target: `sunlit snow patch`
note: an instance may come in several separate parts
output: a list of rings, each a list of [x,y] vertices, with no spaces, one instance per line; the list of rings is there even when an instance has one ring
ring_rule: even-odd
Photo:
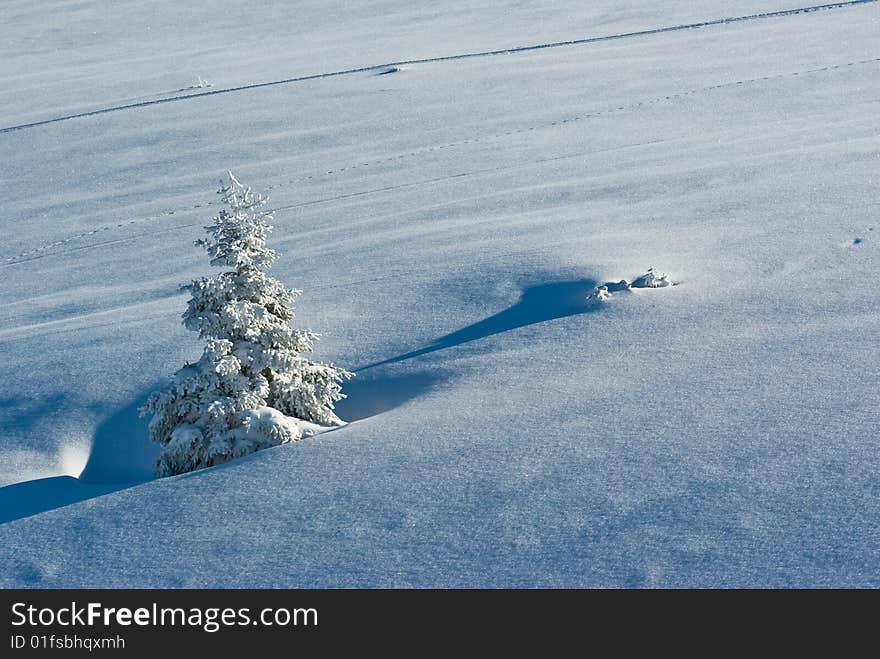
[[[83,471],[89,458],[89,447],[82,443],[71,443],[61,447],[58,454],[58,468],[61,474],[78,478]]]

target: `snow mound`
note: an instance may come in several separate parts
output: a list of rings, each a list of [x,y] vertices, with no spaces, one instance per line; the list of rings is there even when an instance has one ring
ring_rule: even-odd
[[[292,442],[324,432],[338,426],[325,426],[286,415],[273,407],[260,407],[253,409],[247,410],[242,413],[243,425],[237,432],[240,439],[253,444],[255,450],[271,446]]]
[[[231,451],[213,451],[203,445],[211,442],[201,427],[193,424],[182,424],[173,431],[160,461],[159,475],[170,475],[217,465],[232,459],[270,447],[297,441],[329,430],[336,426],[324,426],[286,415],[276,409],[269,407],[260,407],[241,411],[240,416],[241,425],[231,431],[233,438]],[[168,461],[173,459],[175,464],[164,464],[162,460]],[[199,460],[199,456],[211,456],[206,460]],[[179,464],[183,459],[188,459],[187,464]]]

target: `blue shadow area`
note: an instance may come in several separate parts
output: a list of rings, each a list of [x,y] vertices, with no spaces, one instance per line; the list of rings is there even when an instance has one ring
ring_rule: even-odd
[[[0,398],[0,428],[30,431],[35,429],[38,424],[55,413],[60,409],[63,409],[67,402],[67,397],[59,392],[45,398]]]
[[[108,484],[86,483],[70,476],[58,476],[39,479],[13,484],[0,489],[0,523],[5,523],[107,494],[128,487],[117,484]]]
[[[159,453],[159,447],[150,441],[148,431],[148,419],[139,417],[138,409],[147,400],[145,396],[121,409],[102,422],[96,430],[88,460],[79,478],[84,482],[97,483],[126,483],[149,480],[154,477],[154,465]]]
[[[336,404],[336,413],[344,420],[348,422],[356,421],[380,414],[395,408],[425,393],[440,382],[442,375],[428,372],[404,373],[397,376],[378,372],[360,375],[344,385],[343,390],[347,397]]]
[[[383,365],[396,363],[474,341],[519,328],[551,320],[584,313],[596,309],[596,306],[587,304],[587,297],[597,284],[594,280],[579,280],[544,283],[525,288],[516,304],[496,314],[476,323],[439,338],[433,343],[423,348],[362,367],[357,373]]]
[[[145,398],[118,410],[99,425],[95,433],[89,458],[79,478],[68,476],[49,477],[13,484],[0,489],[0,523],[16,520],[128,488],[154,478],[153,467],[159,448],[150,442],[147,429],[147,420],[139,417],[138,410]]]

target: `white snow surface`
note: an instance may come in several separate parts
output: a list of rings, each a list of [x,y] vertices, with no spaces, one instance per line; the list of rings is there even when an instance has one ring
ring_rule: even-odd
[[[880,2],[504,54],[418,63],[414,60],[621,34],[806,6],[789,0],[675,2],[301,2],[133,2],[7,0],[0,21],[0,130],[0,156],[4,197],[0,257],[0,587],[880,586],[880,421],[879,352]],[[198,472],[159,480],[150,478],[156,452],[136,411],[148,394],[201,352],[199,339],[179,325],[186,299],[179,286],[216,270],[192,244],[220,206],[213,192],[226,169],[269,197],[276,225],[269,244],[282,255],[270,273],[302,291],[296,323],[322,334],[315,357],[358,372],[337,411],[348,426]],[[679,285],[614,295],[613,304],[589,305],[586,299],[599,283],[629,278],[654,264]],[[230,91],[234,87],[375,66],[365,71]],[[102,109],[113,111],[23,126]]]

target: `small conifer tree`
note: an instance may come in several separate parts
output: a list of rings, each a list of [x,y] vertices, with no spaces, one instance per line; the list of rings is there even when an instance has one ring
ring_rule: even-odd
[[[150,436],[162,448],[155,468],[158,476],[167,476],[211,466],[271,446],[297,440],[329,426],[344,424],[334,412],[334,403],[344,397],[340,384],[353,375],[344,369],[307,359],[317,335],[290,327],[295,300],[301,291],[289,289],[265,273],[278,255],[265,245],[273,214],[263,209],[267,200],[239,182],[231,172],[219,191],[226,205],[207,228],[208,238],[195,242],[207,250],[212,265],[229,268],[214,277],[203,277],[187,287],[192,296],[182,317],[184,326],[208,342],[199,361],[180,368],[169,387],[151,394],[141,413],[152,413]]]

